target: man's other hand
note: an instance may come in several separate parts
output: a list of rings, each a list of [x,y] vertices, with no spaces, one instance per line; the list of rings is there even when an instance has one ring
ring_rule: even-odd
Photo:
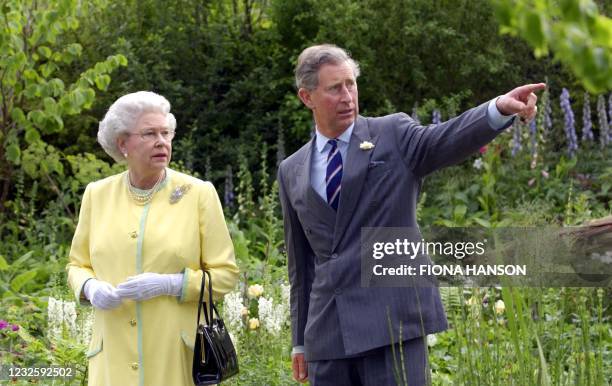
[[[527,123],[533,119],[537,112],[537,105],[536,107],[537,97],[534,92],[546,89],[546,83],[537,83],[535,84],[529,84],[518,87],[503,95],[497,99],[496,106],[500,113],[504,115],[510,115],[517,114],[523,123]]]
[[[293,378],[297,381],[301,383],[307,382],[308,378],[308,373],[307,364],[304,357],[304,353],[297,353],[292,355],[292,362]]]

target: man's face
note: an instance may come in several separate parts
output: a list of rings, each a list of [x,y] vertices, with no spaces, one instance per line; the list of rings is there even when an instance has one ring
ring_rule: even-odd
[[[325,64],[319,69],[318,78],[319,82],[317,88],[313,90],[309,90],[302,88],[297,92],[303,103],[313,111],[314,116],[317,127],[322,134],[329,138],[336,138],[346,130],[355,119],[358,113],[358,92],[356,80],[351,66],[346,62],[339,64]]]

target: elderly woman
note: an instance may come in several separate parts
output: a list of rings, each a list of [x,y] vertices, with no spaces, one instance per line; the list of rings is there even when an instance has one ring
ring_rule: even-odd
[[[170,104],[163,96],[143,91],[123,96],[113,103],[99,126],[98,140],[106,152],[117,162],[127,162],[127,171],[89,184],[85,190],[78,223],[72,243],[68,271],[68,281],[78,300],[93,305],[95,316],[92,338],[87,355],[89,362],[89,385],[192,385],[191,371],[199,295],[204,269],[210,272],[213,285],[213,295],[217,298],[230,291],[239,279],[233,248],[217,194],[212,184],[169,169],[176,120],[170,112]]]

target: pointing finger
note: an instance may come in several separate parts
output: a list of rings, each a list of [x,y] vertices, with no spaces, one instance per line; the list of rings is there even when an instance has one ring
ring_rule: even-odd
[[[535,92],[542,90],[546,88],[546,84],[544,83],[537,83],[533,84],[529,84],[517,87],[516,91],[518,91],[522,94],[527,94]]]

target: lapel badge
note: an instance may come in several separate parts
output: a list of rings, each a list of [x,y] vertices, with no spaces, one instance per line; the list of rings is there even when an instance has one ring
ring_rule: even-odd
[[[191,188],[191,184],[186,184],[178,187],[173,191],[169,199],[170,204],[174,204],[178,202],[190,189]]]
[[[365,151],[370,150],[376,146],[371,142],[369,141],[364,141],[360,143],[359,147],[360,149]]]

